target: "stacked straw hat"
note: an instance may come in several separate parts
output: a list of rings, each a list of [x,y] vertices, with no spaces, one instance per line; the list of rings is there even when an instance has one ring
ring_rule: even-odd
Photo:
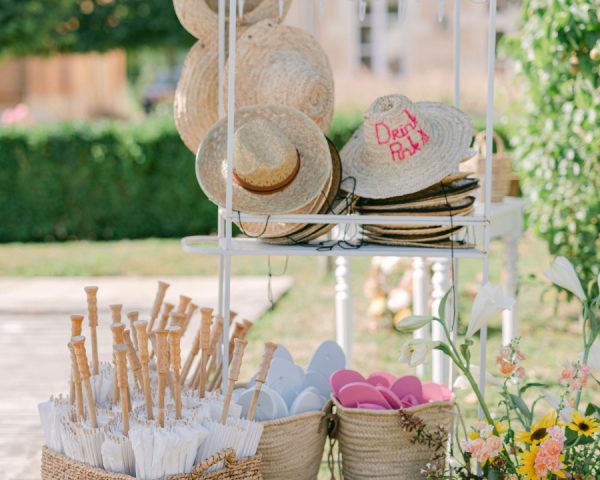
[[[360,196],[355,210],[366,215],[447,216],[465,215],[473,211],[475,198],[471,195],[479,186],[478,180],[469,178],[469,173],[458,173],[460,161],[469,157],[472,129],[469,118],[458,109],[440,103],[430,102],[411,102],[407,97],[400,95],[390,95],[379,98],[373,102],[364,116],[363,126],[357,131],[341,151],[342,164],[345,175],[355,180],[355,193]],[[455,237],[462,227],[430,225],[426,226],[391,225],[364,225],[363,232],[365,239],[372,243],[392,245],[446,247],[450,238]]]
[[[302,112],[284,105],[271,104],[239,108],[235,115],[235,131],[233,141],[233,185],[232,209],[237,212],[259,215],[288,214],[345,213],[351,206],[351,195],[340,193],[341,177],[341,162],[333,145],[329,142],[315,122]],[[219,206],[225,207],[227,178],[227,119],[223,118],[209,130],[196,156],[196,174],[201,187],[209,199]],[[237,223],[245,234],[273,243],[289,244],[306,242],[324,234],[332,226],[282,223],[268,221],[264,223]]]
[[[334,105],[334,87],[333,74],[325,52],[313,36],[295,27],[280,24],[272,17],[257,22],[244,29],[237,40],[236,55],[236,108],[265,104],[282,104],[307,114],[325,133],[330,126]],[[218,53],[216,34],[206,36],[198,40],[186,57],[175,95],[174,110],[176,125],[180,135],[187,147],[195,153],[209,129],[218,119]],[[202,4],[206,10],[208,1],[196,0],[190,3]],[[226,85],[224,85],[224,96],[226,105]]]
[[[217,36],[218,28],[218,0],[173,0],[176,13],[181,24],[187,31],[198,39],[206,40]],[[238,1],[238,29],[242,31],[248,27],[267,18],[274,19],[283,19],[289,10],[292,0],[248,0]],[[226,0],[227,18],[229,17],[229,1]]]

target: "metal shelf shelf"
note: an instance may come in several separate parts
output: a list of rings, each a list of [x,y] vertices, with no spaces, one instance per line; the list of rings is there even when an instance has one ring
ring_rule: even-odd
[[[182,249],[188,253],[207,255],[222,255],[227,252],[232,256],[333,256],[356,257],[389,256],[420,257],[484,258],[487,253],[477,248],[464,249],[411,247],[366,244],[357,248],[343,248],[338,245],[325,249],[322,244],[314,243],[295,245],[274,245],[265,243],[255,239],[239,238],[232,238],[229,250],[225,247],[226,239],[215,236],[189,236],[181,240]]]

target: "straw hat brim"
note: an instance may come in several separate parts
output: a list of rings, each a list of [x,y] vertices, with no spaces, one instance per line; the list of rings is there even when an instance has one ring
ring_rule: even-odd
[[[465,194],[479,188],[479,180],[476,178],[460,178],[448,182],[443,181],[424,190],[407,195],[382,199],[370,199],[362,198],[358,203],[360,208],[379,206],[406,204],[449,197],[454,195]]]
[[[445,177],[458,170],[459,164],[470,144],[472,135],[472,127],[469,117],[456,108],[436,102],[415,102],[415,108],[418,116],[426,119],[429,129],[430,140],[419,155],[401,161],[381,160],[367,156],[364,146],[364,126],[361,126],[344,147],[341,152],[344,174],[356,178],[356,194],[362,197],[377,199],[405,195],[419,191],[439,182]]]
[[[337,150],[331,141],[327,139],[332,165],[332,176],[326,196],[320,196],[308,211],[294,212],[295,213],[313,214],[316,213],[324,214],[329,212],[339,192],[341,184],[341,161]],[[298,234],[308,225],[304,223],[277,223],[269,222],[267,225],[258,223],[248,223],[241,225],[237,221],[236,223],[247,236],[258,237],[266,241],[282,237],[292,238],[293,235]],[[322,203],[317,201],[323,199]]]
[[[450,249],[470,249],[475,247],[475,244],[461,241],[451,241],[447,240],[427,242],[419,241],[399,241],[386,238],[382,240],[375,238],[365,238],[363,242],[381,245],[427,248]]]
[[[273,20],[264,20],[247,29],[237,42],[236,55],[236,108],[257,104],[272,103],[283,104],[301,111],[306,114],[325,132],[330,128],[334,109],[334,84],[333,73],[327,55],[313,36],[299,28],[288,25],[283,25]],[[307,63],[314,69],[314,74],[303,78]],[[225,84],[223,88],[224,98],[228,97]],[[277,68],[268,68],[271,64]],[[229,64],[225,69],[228,74]],[[303,61],[294,62],[298,58]]]
[[[414,228],[407,228],[402,226],[386,225],[363,225],[362,228],[366,231],[375,235],[383,236],[406,235],[411,235],[415,236],[422,235],[438,234],[450,231],[457,227],[447,226],[428,226],[426,227],[418,226]]]
[[[364,232],[368,240],[374,240],[382,242],[386,241],[399,242],[416,242],[429,243],[447,239],[464,228],[465,227],[456,227],[451,231],[421,236],[399,235],[379,235],[368,232]]]
[[[211,42],[198,41],[191,49],[186,56],[176,90],[174,102],[174,116],[177,129],[185,145],[195,154],[210,128],[218,121],[218,55],[215,43]]]
[[[378,211],[391,210],[395,211],[399,209],[412,208],[439,207],[443,207],[454,201],[459,200],[467,196],[479,187],[473,187],[463,192],[451,193],[446,195],[422,199],[411,202],[392,203],[388,203],[377,205],[366,204],[358,206],[361,211],[368,211],[373,210]]]
[[[367,215],[371,214],[376,215],[417,215],[436,216],[463,215],[466,210],[470,211],[474,207],[475,197],[471,196],[467,196],[456,200],[437,205],[430,205],[419,207],[407,207],[400,205],[392,209],[380,209],[364,210],[357,207],[357,211]]]
[[[239,109],[235,115],[235,129],[255,119],[264,118],[270,120],[279,127],[299,152],[300,166],[297,174],[290,184],[278,191],[268,194],[258,194],[245,189],[233,182],[233,209],[245,213],[262,215],[281,214],[302,210],[306,208],[315,208],[314,203],[325,200],[323,193],[328,187],[332,173],[332,164],[327,141],[317,125],[304,114],[288,107],[280,105],[262,105]],[[227,117],[219,121],[210,129],[199,150],[196,159],[196,173],[199,184],[209,199],[218,205],[225,207],[227,167]]]
[[[216,39],[218,35],[218,13],[208,6],[205,0],[173,0],[173,2],[176,14],[182,26],[191,34],[199,39]],[[246,26],[252,25],[262,20],[270,18],[279,18],[279,0],[262,0],[254,9],[244,14],[242,18],[238,18],[238,28],[243,31]],[[283,8],[282,17],[285,17],[291,5],[292,0],[283,0]]]

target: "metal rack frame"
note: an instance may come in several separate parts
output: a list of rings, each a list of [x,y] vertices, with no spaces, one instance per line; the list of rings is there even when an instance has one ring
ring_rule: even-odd
[[[425,224],[479,226],[483,232],[482,248],[460,249],[416,248],[370,245],[351,250],[339,248],[324,250],[302,246],[286,246],[265,244],[253,239],[233,239],[232,234],[232,222],[239,219],[245,222],[266,222],[266,217],[250,215],[238,215],[232,209],[233,145],[235,110],[236,40],[236,21],[229,22],[228,52],[229,64],[227,107],[227,160],[226,206],[218,211],[218,236],[195,236],[182,239],[182,249],[190,253],[219,256],[219,301],[218,310],[224,320],[221,354],[223,361],[223,382],[227,380],[229,345],[231,284],[231,261],[233,256],[389,256],[422,257],[482,258],[482,283],[488,282],[489,262],[488,254],[490,242],[489,219],[492,185],[492,153],[494,110],[494,86],[497,0],[468,0],[476,3],[488,3],[487,87],[486,106],[486,134],[487,138],[485,167],[483,215],[452,218],[436,216],[390,216],[376,215],[372,216],[350,215],[281,215],[269,217],[269,221],[278,222],[346,225],[351,224],[390,224],[421,225]],[[454,106],[460,106],[461,61],[461,0],[452,0],[454,4],[453,16],[454,32]],[[224,117],[223,91],[225,64],[225,35],[226,31],[225,0],[219,0],[218,6],[219,58],[219,117]],[[480,333],[481,344],[480,361],[481,370],[479,384],[481,391],[485,395],[485,384],[487,348],[487,330],[484,326]],[[237,0],[229,0],[229,12],[236,12]]]

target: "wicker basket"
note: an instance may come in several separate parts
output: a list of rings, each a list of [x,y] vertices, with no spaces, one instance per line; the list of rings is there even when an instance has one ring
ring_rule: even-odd
[[[317,478],[323,454],[325,441],[327,436],[327,426],[325,420],[326,414],[324,410],[319,412],[310,412],[286,418],[264,422],[264,430],[258,448],[258,452],[262,457],[262,475],[265,480],[313,480]],[[326,409],[331,408],[328,404]]]
[[[390,410],[382,411],[343,408],[338,402],[334,401],[336,415],[338,419],[338,427],[337,436],[341,453],[343,479],[348,480],[379,479],[394,480],[414,480],[422,477],[420,471],[432,458],[433,452],[425,446],[413,442],[414,434],[406,431],[401,427],[397,411]],[[454,405],[450,402],[433,402],[406,409],[406,411],[415,414],[431,427],[442,425],[450,431],[454,413]]]
[[[492,202],[500,202],[509,194],[513,177],[512,168],[512,162],[511,158],[506,152],[504,141],[498,134],[494,133],[493,138],[496,148],[496,153],[493,154],[492,165]],[[478,199],[483,202],[484,189],[485,160],[486,154],[486,132],[483,131],[476,134],[473,146],[476,152],[475,156],[466,161],[461,164],[460,169],[463,171],[475,172],[475,176],[480,180],[481,187],[478,193]]]
[[[259,455],[238,461],[233,450],[227,449],[213,456],[194,467],[194,472],[190,474],[184,474],[168,477],[168,480],[258,480],[262,479],[260,471],[261,460]],[[135,480],[130,475],[111,473],[101,469],[95,468],[67,457],[43,446],[42,453],[41,480]],[[224,467],[216,472],[205,473],[209,468],[220,462],[224,462]]]

